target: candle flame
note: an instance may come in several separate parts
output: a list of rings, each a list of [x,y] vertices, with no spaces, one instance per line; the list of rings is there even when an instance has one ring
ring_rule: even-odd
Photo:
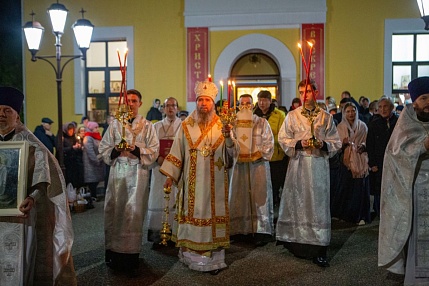
[[[302,47],[300,43],[296,44],[298,45],[299,49],[302,49]]]
[[[313,47],[314,44],[312,42],[308,41],[307,42],[310,47]]]
[[[232,84],[235,88],[235,81],[232,81]]]
[[[228,81],[228,85],[231,85],[231,81],[229,79]]]
[[[223,81],[221,79],[219,82],[222,87],[223,87]]]

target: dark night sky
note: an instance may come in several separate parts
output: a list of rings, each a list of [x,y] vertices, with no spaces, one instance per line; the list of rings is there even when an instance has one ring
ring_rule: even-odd
[[[23,22],[21,18],[21,0],[0,0],[0,80],[0,86],[12,86],[22,90],[23,82],[22,55],[22,38],[23,34],[22,29]],[[30,16],[26,17],[27,21],[31,20]]]

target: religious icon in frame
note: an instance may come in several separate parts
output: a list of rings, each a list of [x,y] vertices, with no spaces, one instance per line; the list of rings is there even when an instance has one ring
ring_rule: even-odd
[[[26,197],[27,173],[28,142],[24,141],[9,141],[7,142],[0,142],[0,216],[13,216],[22,214],[19,210],[19,206]]]

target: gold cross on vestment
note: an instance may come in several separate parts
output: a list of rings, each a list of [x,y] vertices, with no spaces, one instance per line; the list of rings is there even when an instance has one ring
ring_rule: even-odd
[[[219,172],[221,169],[223,165],[224,167],[224,164],[220,156],[218,159],[214,164],[216,167],[217,165]]]
[[[188,117],[187,119],[187,123],[192,127],[194,127],[195,121],[192,117]]]
[[[240,138],[244,143],[248,138],[244,133]]]

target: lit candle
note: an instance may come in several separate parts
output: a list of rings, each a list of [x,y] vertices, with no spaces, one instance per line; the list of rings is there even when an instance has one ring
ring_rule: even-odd
[[[232,81],[228,80],[228,95],[227,99],[228,103],[228,107],[230,106],[231,92],[231,82]]]
[[[121,105],[123,90],[123,82],[121,82],[120,95],[118,105],[119,106]],[[119,49],[117,49],[117,53],[119,62],[120,72],[121,70],[121,76],[122,74],[122,65],[120,55]]]
[[[117,49],[117,53],[119,61],[119,65],[121,69],[121,61],[119,49]]]
[[[307,41],[307,42],[310,47],[309,59],[307,73],[307,77],[309,80],[309,76],[311,64],[312,55],[312,51],[314,44],[311,42]]]
[[[235,81],[232,81],[232,86],[233,102],[233,107],[235,111],[236,108],[236,102],[235,87]]]
[[[208,74],[208,81],[211,82],[212,82],[212,79],[211,74]]]
[[[300,52],[302,60],[303,65],[305,70],[305,74],[307,74],[307,67],[304,55],[302,49],[302,47],[300,43],[298,43],[298,45]]]
[[[222,102],[223,98],[223,93],[224,85],[223,87],[223,82],[222,80],[219,82],[221,87],[220,94],[220,106],[224,105],[223,104]]]
[[[309,77],[311,64],[312,58],[312,51],[314,46],[314,42],[307,41],[307,42],[310,47],[309,60],[308,64],[307,77],[307,81],[309,85],[310,83],[310,79]],[[310,89],[311,87],[313,101],[317,101],[316,100],[314,92],[313,88],[310,84]]]
[[[128,48],[127,47],[124,51],[124,63],[122,71],[122,81],[124,93],[124,96],[126,104],[128,105],[128,101],[126,85],[126,65],[128,52]]]

